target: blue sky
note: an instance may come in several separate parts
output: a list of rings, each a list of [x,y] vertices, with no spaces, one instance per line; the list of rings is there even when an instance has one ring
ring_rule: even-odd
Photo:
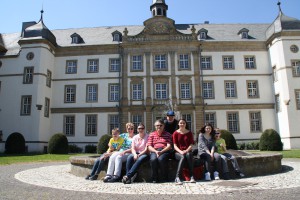
[[[88,27],[127,25],[142,25],[145,20],[151,17],[150,6],[153,0],[0,0],[1,5],[0,20],[0,33],[10,33],[19,32],[22,26],[22,22],[31,21],[39,21],[40,17],[40,11],[43,6],[44,12],[44,22],[50,30],[57,29],[79,28]],[[272,23],[278,14],[277,0],[252,0],[248,1],[244,0],[165,0],[169,7],[168,12],[168,17],[174,19],[176,24],[202,23],[205,21],[215,24],[240,23]],[[300,0],[281,0],[281,7],[284,14],[288,16],[300,19]]]

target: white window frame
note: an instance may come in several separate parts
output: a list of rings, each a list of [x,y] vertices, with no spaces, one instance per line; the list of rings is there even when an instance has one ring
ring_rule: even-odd
[[[236,69],[235,68],[234,61],[234,57],[232,56],[223,56],[223,69],[230,70]]]
[[[89,59],[87,62],[87,73],[98,73],[99,71],[99,60],[97,59]]]
[[[182,115],[182,119],[185,119],[188,125],[190,130],[192,131],[192,127],[193,129],[192,124],[192,114],[188,113],[183,113]]]
[[[236,81],[226,81],[224,82],[225,88],[225,98],[237,98],[237,90]]]
[[[180,98],[183,99],[191,99],[191,83],[187,82],[183,83],[180,83]]]
[[[202,56],[201,59],[201,69],[204,70],[212,70],[212,57],[210,56]]]
[[[251,111],[249,112],[250,124],[250,132],[257,133],[257,132],[261,132],[262,130],[261,112],[259,111]]]
[[[255,56],[246,56],[244,57],[245,69],[256,69],[256,65]]]
[[[22,96],[21,97],[21,116],[27,116],[31,115],[32,99],[32,95],[24,95]]]
[[[75,103],[76,101],[76,85],[65,85],[65,90],[64,94],[65,92],[64,102],[67,103]]]
[[[186,70],[190,68],[189,63],[189,54],[180,54],[179,57],[179,69],[182,70]]]
[[[133,55],[132,58],[132,71],[142,71],[143,69],[143,56],[141,55]]]
[[[258,81],[256,80],[248,80],[247,82],[246,80],[247,88],[247,93],[248,98],[259,98],[259,92]]]
[[[209,123],[215,128],[217,128],[217,122],[216,113],[214,112],[205,112],[205,123]]]
[[[300,77],[300,60],[293,60],[292,62],[293,76],[296,77]]]
[[[300,89],[296,89],[295,91],[295,95],[296,109],[299,110],[300,110]]]
[[[143,84],[139,83],[135,83],[133,84],[132,85],[132,100],[142,100],[143,98]]]
[[[237,112],[227,112],[227,121],[228,131],[232,133],[239,133],[239,113]]]
[[[110,130],[107,131],[111,132],[114,128],[121,128],[119,127],[120,123],[120,119],[118,114],[114,115],[116,114],[110,114],[112,115],[108,115],[108,120],[109,124],[108,127],[110,127]]]
[[[167,99],[168,97],[168,84],[166,83],[156,83],[155,86],[155,99],[162,100]]]
[[[98,124],[97,120],[98,116],[94,114],[88,114],[90,115],[86,115],[85,118],[86,123],[85,128],[85,135],[88,136],[97,136],[97,124]]]
[[[159,55],[155,55],[154,58],[154,69],[157,70],[165,70],[169,69],[167,67],[167,55],[165,54],[161,54]]]
[[[118,102],[120,98],[120,85],[118,84],[109,84],[109,102]]]
[[[96,84],[87,84],[86,87],[86,102],[98,102],[98,85]]]
[[[23,82],[23,84],[31,84],[33,83],[34,67],[24,67]]]
[[[65,115],[64,118],[64,131],[63,131],[66,136],[75,136],[75,124],[76,126],[75,121],[76,123],[75,119],[76,121],[75,115]]]
[[[119,58],[111,58],[109,64],[110,62],[109,71],[112,72],[118,72],[120,71],[121,61]]]
[[[76,74],[77,72],[77,60],[67,60],[66,63],[66,74]]]
[[[204,99],[213,99],[215,98],[214,91],[214,81],[203,81],[202,89],[203,93],[203,95],[202,93]]]

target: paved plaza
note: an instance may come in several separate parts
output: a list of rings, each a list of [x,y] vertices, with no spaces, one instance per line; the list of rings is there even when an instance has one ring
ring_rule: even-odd
[[[122,183],[104,183],[100,180],[96,181],[88,181],[81,177],[77,177],[70,173],[70,164],[66,162],[58,163],[41,163],[19,164],[4,166],[0,166],[0,181],[1,185],[0,190],[0,199],[96,199],[100,199],[104,198],[115,199],[183,199],[225,199],[298,199],[300,194],[300,159],[283,159],[282,163],[283,167],[283,172],[278,174],[225,181],[221,180],[208,182],[202,181],[195,183],[185,183],[179,186],[172,183],[160,183],[156,184],[148,183],[136,183],[125,185]]]

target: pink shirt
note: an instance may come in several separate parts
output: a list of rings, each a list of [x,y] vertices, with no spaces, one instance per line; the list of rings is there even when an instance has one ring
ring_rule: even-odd
[[[137,153],[139,153],[143,151],[146,147],[148,139],[148,136],[150,135],[146,134],[145,134],[144,138],[141,138],[139,134],[138,134],[134,136],[132,140],[132,145]]]

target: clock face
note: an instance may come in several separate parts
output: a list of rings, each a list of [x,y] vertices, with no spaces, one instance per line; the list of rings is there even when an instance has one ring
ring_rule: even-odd
[[[155,22],[157,23],[153,23],[153,27],[152,28],[154,32],[155,33],[160,34],[165,33],[169,33],[169,29],[168,25],[162,22]]]

